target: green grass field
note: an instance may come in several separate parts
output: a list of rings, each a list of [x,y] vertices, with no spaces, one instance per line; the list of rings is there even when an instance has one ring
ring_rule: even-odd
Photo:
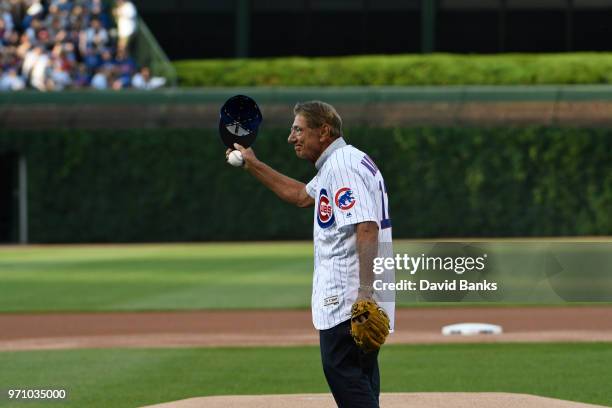
[[[281,243],[214,244],[0,247],[0,312],[103,311],[258,308],[309,308],[312,273],[312,243]],[[204,395],[327,392],[316,347],[293,348],[133,349],[0,352],[0,406],[65,406],[61,404],[12,403],[5,398],[7,388],[67,388],[71,407],[130,407]],[[612,391],[609,385],[609,375],[612,364],[612,343],[582,344],[491,344],[386,346],[380,357],[384,392],[436,391],[499,391],[525,393],[612,406]]]
[[[273,308],[309,308],[313,262],[312,255],[313,251],[311,242],[269,242],[265,243],[235,243],[144,245],[0,247],[0,312],[51,311],[112,311]],[[536,282],[546,281],[545,265],[526,252],[523,257],[512,256],[513,243],[494,244],[497,253],[504,257],[503,265],[513,276],[515,284],[531,279]],[[599,275],[571,276],[560,284],[568,283],[571,288],[582,287],[582,293],[598,294],[598,300],[612,300],[612,281],[609,270],[599,270]],[[594,252],[588,256],[602,265],[612,264],[612,251],[609,243],[600,243],[588,249]],[[426,250],[433,245],[401,242],[394,244],[396,249],[408,246],[414,255]],[[559,302],[555,293],[533,292],[530,297],[540,302]],[[416,305],[413,293],[398,293],[398,305]],[[547,285],[541,285],[544,291],[551,288]],[[524,294],[520,288],[513,293]],[[529,243],[528,248],[538,247]],[[518,303],[515,299],[507,303]],[[429,305],[421,301],[420,305]]]
[[[0,249],[0,312],[35,311],[106,311],[256,308],[309,308],[312,273],[312,244],[299,243],[249,244],[89,246],[43,247]]]
[[[102,350],[51,351],[0,353],[0,388],[19,387],[67,388],[71,407],[131,407],[198,396],[212,395],[328,392],[320,365],[318,347],[301,347],[297,348],[262,348]],[[413,346],[386,346],[380,356],[383,392],[467,391],[475,392],[496,391],[525,393],[612,406],[612,390],[609,383],[612,360],[612,344],[480,344]],[[55,406],[55,404],[26,404],[21,402],[13,406]],[[0,403],[8,404],[4,396]]]

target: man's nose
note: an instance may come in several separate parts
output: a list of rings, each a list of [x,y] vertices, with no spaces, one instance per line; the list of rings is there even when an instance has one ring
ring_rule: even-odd
[[[291,132],[288,137],[288,143],[293,144],[296,142],[296,138],[293,132]]]

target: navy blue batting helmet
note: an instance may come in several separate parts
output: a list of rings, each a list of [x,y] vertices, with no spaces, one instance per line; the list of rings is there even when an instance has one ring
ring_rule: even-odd
[[[261,112],[255,101],[250,97],[243,95],[235,95],[227,100],[221,108],[220,113],[219,131],[222,140],[225,145],[230,148],[234,148],[234,143],[238,143],[246,148],[253,144],[257,135],[258,129],[263,119]]]

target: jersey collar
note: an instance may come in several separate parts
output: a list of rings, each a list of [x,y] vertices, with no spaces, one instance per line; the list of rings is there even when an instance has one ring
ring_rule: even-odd
[[[337,139],[328,146],[317,160],[314,166],[319,170],[334,151],[338,149],[347,145],[343,138],[341,136]]]

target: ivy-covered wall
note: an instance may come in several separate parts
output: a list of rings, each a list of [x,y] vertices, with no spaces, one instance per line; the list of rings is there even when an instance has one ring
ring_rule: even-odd
[[[224,150],[214,130],[56,131],[32,132],[0,130],[0,152],[18,152],[28,158],[29,237],[31,242],[46,243],[75,242],[130,242],[307,239],[312,235],[312,209],[293,208],[279,200],[242,170],[231,167],[224,162]],[[605,235],[612,235],[612,129],[524,128],[420,128],[395,129],[351,128],[345,130],[347,141],[368,153],[384,173],[389,197],[395,238]],[[284,173],[306,182],[315,174],[314,166],[296,158],[291,147],[286,143],[286,129],[269,129],[261,134],[254,148],[260,158]]]

